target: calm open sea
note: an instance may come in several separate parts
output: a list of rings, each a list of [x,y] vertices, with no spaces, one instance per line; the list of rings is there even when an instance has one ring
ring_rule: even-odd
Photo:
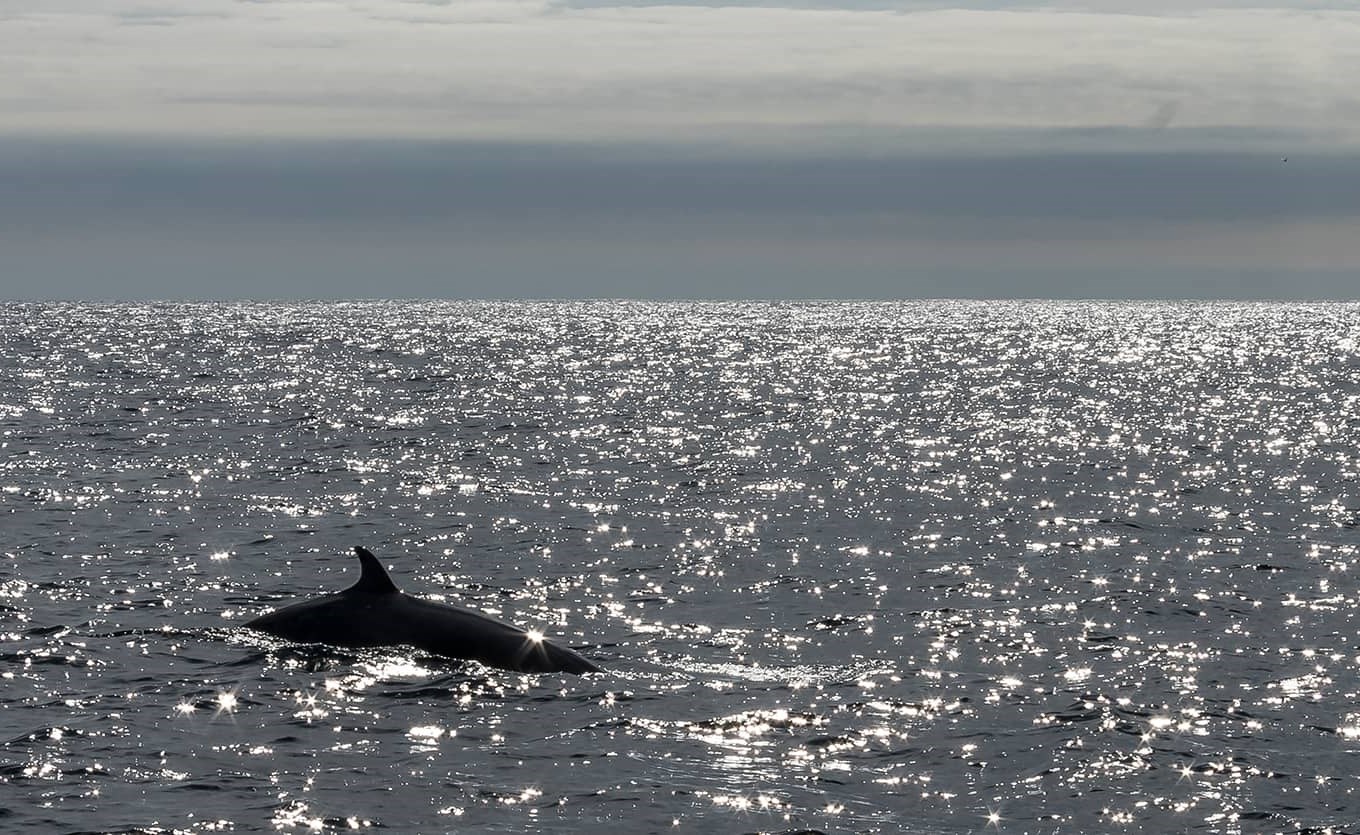
[[[272,304],[3,304],[0,322],[0,829],[40,832],[301,831],[380,827],[390,832],[1360,832],[1360,306],[1220,303],[364,303]],[[357,577],[352,545],[374,549],[406,591],[470,606],[558,637],[609,670],[590,677],[510,674],[402,650],[350,651],[282,644],[239,627],[265,609],[344,587]]]

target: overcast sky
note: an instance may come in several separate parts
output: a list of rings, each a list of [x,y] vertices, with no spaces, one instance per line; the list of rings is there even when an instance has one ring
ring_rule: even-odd
[[[915,297],[919,296],[1360,297],[1360,12],[1352,2],[911,0],[748,0],[667,3],[656,0],[351,0],[197,0],[187,3],[104,0],[0,0],[0,298],[541,297]]]

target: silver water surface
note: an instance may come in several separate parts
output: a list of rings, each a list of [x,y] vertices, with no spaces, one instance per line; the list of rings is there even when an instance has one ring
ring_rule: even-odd
[[[946,303],[863,304],[373,303],[339,304],[10,304],[0,307],[0,826],[58,831],[304,831],[375,826],[397,831],[1258,832],[1360,828],[1360,645],[1354,613],[1360,588],[1360,308],[1354,305]],[[405,590],[471,606],[562,638],[609,670],[599,677],[521,676],[399,651],[352,652],[277,644],[238,627],[266,608],[349,584],[354,543],[377,551]]]

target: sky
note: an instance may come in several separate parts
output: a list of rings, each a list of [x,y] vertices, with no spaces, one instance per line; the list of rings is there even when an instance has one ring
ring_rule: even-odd
[[[0,298],[921,298],[1360,298],[1360,11],[1352,2],[1149,0],[741,0],[686,2],[655,0],[198,0],[182,3],[111,0],[0,0]]]

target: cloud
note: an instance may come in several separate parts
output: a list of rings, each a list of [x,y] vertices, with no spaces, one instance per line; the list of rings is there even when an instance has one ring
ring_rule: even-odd
[[[882,158],[677,155],[647,146],[506,145],[414,142],[130,143],[0,142],[0,227],[9,233],[0,261],[11,295],[136,296],[526,295],[530,296],[803,295],[878,296],[975,294],[1096,295],[1233,295],[1230,277],[1275,276],[1274,295],[1352,294],[1360,252],[1354,230],[1360,222],[1359,162],[1352,156],[1290,159],[1258,154],[939,156]],[[1311,285],[1294,280],[1309,271],[1322,275]],[[1142,274],[1143,283],[1114,280]]]
[[[173,136],[433,138],[538,141],[636,140],[837,147],[908,142],[921,146],[956,146],[961,136],[994,150],[1042,133],[1044,142],[1181,144],[1271,148],[1286,144],[1354,148],[1360,91],[1350,80],[1360,76],[1360,12],[1329,5],[1263,8],[1221,2],[1214,7],[1087,0],[1080,9],[1020,3],[950,7],[908,1],[880,6],[563,5],[539,0],[469,0],[465,2],[195,2],[191,15],[174,6],[87,0],[13,1],[0,25],[0,101],[4,133]]]
[[[494,221],[537,216],[565,223],[576,217],[653,218],[663,225],[672,219],[722,216],[716,227],[726,227],[731,216],[754,218],[852,218],[854,223],[906,217],[937,219],[946,225],[964,221],[993,229],[1005,218],[1061,224],[1107,220],[1116,224],[1255,221],[1286,222],[1349,218],[1360,214],[1360,161],[1352,155],[1307,156],[1284,163],[1277,155],[1229,153],[1163,154],[1031,153],[984,157],[964,152],[866,157],[853,155],[785,157],[749,152],[720,156],[626,144],[592,145],[391,141],[214,143],[196,142],[121,143],[49,140],[0,142],[0,219],[6,228],[32,217],[49,226],[114,224],[145,214],[152,226],[171,216],[188,221],[192,212],[217,225],[257,218],[269,223],[291,218],[381,223],[484,216]]]

